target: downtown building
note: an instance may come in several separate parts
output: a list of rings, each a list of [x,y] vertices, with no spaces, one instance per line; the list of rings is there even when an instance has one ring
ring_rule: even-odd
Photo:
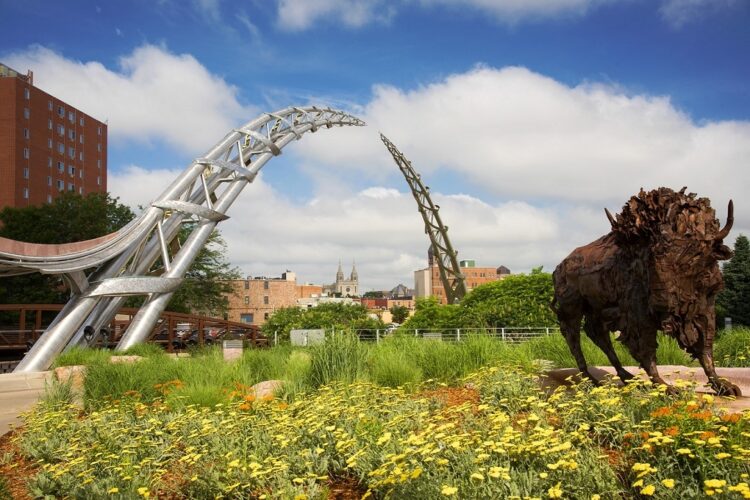
[[[31,70],[25,76],[0,62],[0,180],[0,207],[22,207],[50,203],[63,191],[75,192],[82,195],[94,192],[107,192],[107,125],[82,111],[34,86]]]

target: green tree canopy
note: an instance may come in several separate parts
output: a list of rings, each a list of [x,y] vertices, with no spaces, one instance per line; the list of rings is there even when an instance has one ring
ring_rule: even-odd
[[[262,327],[263,333],[271,338],[277,332],[279,340],[288,340],[290,331],[294,329],[306,329],[333,328],[340,330],[381,329],[385,327],[382,321],[369,316],[365,307],[359,304],[329,303],[323,303],[315,307],[304,309],[293,307],[282,308],[275,311]]]
[[[393,322],[401,324],[408,318],[409,314],[409,309],[402,305],[395,305],[388,310],[391,314]]]
[[[722,271],[724,282],[724,290],[717,296],[717,316],[721,315],[732,318],[734,324],[750,326],[750,242],[746,236],[740,234],[735,241],[733,257],[724,264]]]
[[[512,275],[502,280],[481,285],[472,291],[457,305],[440,305],[435,297],[418,299],[415,313],[402,327],[408,329],[421,329],[484,328],[533,326],[557,326],[557,319],[550,307],[553,295],[553,284],[551,274],[542,272],[541,268],[535,268],[530,275]]]

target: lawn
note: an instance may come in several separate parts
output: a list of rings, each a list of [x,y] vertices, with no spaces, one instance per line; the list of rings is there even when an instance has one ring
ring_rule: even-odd
[[[14,467],[24,469],[32,497],[58,497],[327,498],[333,494],[379,498],[644,498],[750,497],[750,415],[723,411],[710,396],[699,396],[688,389],[668,396],[663,389],[640,381],[623,388],[583,384],[549,393],[538,389],[539,364],[569,365],[553,337],[514,347],[478,336],[458,345],[397,337],[374,347],[340,335],[324,345],[302,350],[289,347],[247,352],[238,363],[225,364],[217,351],[199,351],[189,360],[172,360],[153,350],[138,365],[110,365],[102,353],[74,352],[67,357],[90,365],[85,387],[85,409],[69,404],[70,392],[63,386],[51,387],[46,399],[26,419],[26,427],[11,438],[12,444],[1,457],[0,470],[10,478]],[[741,332],[722,335],[717,346],[717,359],[743,364],[749,347]],[[250,383],[277,378],[287,382],[283,393],[260,402],[250,391]],[[679,356],[664,343],[668,355]]]

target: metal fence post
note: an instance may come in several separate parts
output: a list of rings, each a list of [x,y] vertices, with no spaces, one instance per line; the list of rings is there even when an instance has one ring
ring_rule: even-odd
[[[456,329],[457,337],[457,342],[460,342],[461,338],[460,328],[458,328]]]
[[[505,332],[505,328],[503,327],[501,328],[501,332],[502,340],[505,341],[506,339]]]
[[[546,331],[546,335],[549,335],[549,327],[546,327],[545,329]]]
[[[379,343],[380,339],[380,330],[378,329],[376,329],[376,344]]]
[[[278,346],[278,331],[274,331],[274,346]]]

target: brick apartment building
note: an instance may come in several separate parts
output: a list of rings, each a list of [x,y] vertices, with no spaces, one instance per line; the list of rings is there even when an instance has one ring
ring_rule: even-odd
[[[438,264],[430,248],[428,255],[428,267],[414,272],[415,278],[415,298],[421,297],[432,296],[436,297],[441,304],[446,304],[447,300],[439,272]],[[511,274],[511,272],[506,266],[492,267],[476,267],[474,260],[463,260],[458,263],[465,278],[467,292],[482,284],[500,280]]]
[[[30,70],[25,76],[0,62],[0,181],[0,209],[6,206],[19,207],[49,203],[62,191],[73,191],[83,195],[93,192],[107,192],[107,125],[33,85],[33,74]]]

